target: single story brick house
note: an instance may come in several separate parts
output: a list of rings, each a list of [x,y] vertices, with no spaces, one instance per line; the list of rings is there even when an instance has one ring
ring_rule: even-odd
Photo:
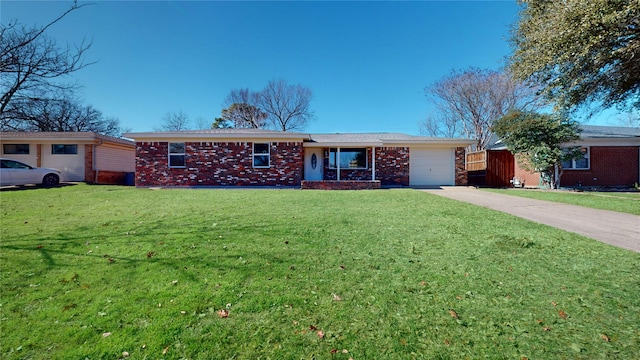
[[[640,183],[640,128],[634,127],[624,127],[581,125],[582,132],[578,141],[567,145],[567,147],[578,146],[582,147],[583,157],[579,159],[568,161],[562,164],[562,174],[560,180],[560,186],[567,187],[631,187]],[[508,186],[511,179],[515,178],[526,187],[538,187],[542,186],[539,173],[526,171],[515,161],[513,156],[499,140],[489,146],[486,152],[484,169],[478,169],[485,172],[484,184],[475,184],[474,173],[467,163],[471,184],[499,187]],[[468,160],[471,154],[467,154]]]
[[[45,167],[58,169],[62,172],[60,181],[75,182],[83,182],[99,184],[125,184],[127,180],[127,174],[133,174],[135,170],[135,142],[128,140],[104,135],[92,132],[0,132],[0,146],[1,156],[23,162],[34,167]]]
[[[255,186],[300,187],[307,189],[352,189],[406,186],[465,185],[466,181],[464,166],[465,147],[472,141],[463,139],[435,138],[392,133],[312,134],[255,129],[213,129],[192,131],[132,133],[124,135],[136,141],[136,186],[148,187],[159,186]]]

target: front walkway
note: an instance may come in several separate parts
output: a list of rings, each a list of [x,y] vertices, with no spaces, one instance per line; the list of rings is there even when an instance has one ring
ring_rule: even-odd
[[[612,211],[595,209],[578,206],[500,194],[480,190],[470,187],[444,187],[435,189],[422,189],[426,192],[500,211],[533,221],[592,238],[599,241],[640,253],[640,216]]]

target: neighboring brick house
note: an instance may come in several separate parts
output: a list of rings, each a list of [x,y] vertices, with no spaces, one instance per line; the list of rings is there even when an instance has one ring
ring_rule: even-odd
[[[640,183],[640,128],[585,125],[581,125],[580,140],[566,146],[581,146],[584,156],[581,158],[563,163],[560,181],[560,186],[569,187],[630,187]],[[504,172],[508,178],[496,180],[497,184],[508,183],[512,176],[516,178],[527,187],[541,187],[540,173],[526,171],[515,160],[514,164],[511,172]],[[487,153],[504,151],[504,146],[498,140],[488,148]],[[487,173],[493,173],[492,169],[486,169]],[[487,154],[487,159],[491,159],[491,154]],[[496,186],[487,182],[487,186]],[[492,164],[488,160],[486,164]]]
[[[615,187],[619,186],[630,187],[636,184],[640,184],[640,128],[582,125],[581,139],[575,144],[582,147],[584,155],[582,159],[562,163],[561,186],[596,186]]]
[[[339,189],[373,188],[398,186],[466,185],[466,174],[464,170],[464,148],[470,144],[469,140],[433,138],[392,133],[336,134],[311,134],[254,129],[213,129],[208,130],[169,132],[131,133],[125,135],[136,140],[136,186],[264,186]]]
[[[61,181],[74,182],[83,182],[99,184],[127,184],[127,174],[133,174],[135,170],[135,145],[133,141],[104,135],[92,132],[0,132],[0,145],[1,156],[20,161],[32,166],[54,168],[61,171]]]

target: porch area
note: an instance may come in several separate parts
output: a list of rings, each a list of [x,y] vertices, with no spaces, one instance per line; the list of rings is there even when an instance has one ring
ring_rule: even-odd
[[[308,190],[312,189],[319,190],[356,190],[381,189],[381,182],[378,180],[302,180],[301,187],[304,190]]]

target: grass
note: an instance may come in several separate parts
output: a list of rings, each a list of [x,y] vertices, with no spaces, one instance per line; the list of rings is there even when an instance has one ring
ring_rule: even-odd
[[[640,215],[640,192],[582,192],[560,191],[554,191],[534,189],[484,189],[482,190],[510,195],[563,203],[593,208],[599,209],[608,210]]]
[[[78,185],[64,188],[0,192],[2,232],[0,246],[0,359],[60,358],[118,359],[127,351],[130,359],[429,359],[640,358],[640,255],[576,235],[486,209],[411,190],[353,191],[245,190],[155,190],[120,187]]]

